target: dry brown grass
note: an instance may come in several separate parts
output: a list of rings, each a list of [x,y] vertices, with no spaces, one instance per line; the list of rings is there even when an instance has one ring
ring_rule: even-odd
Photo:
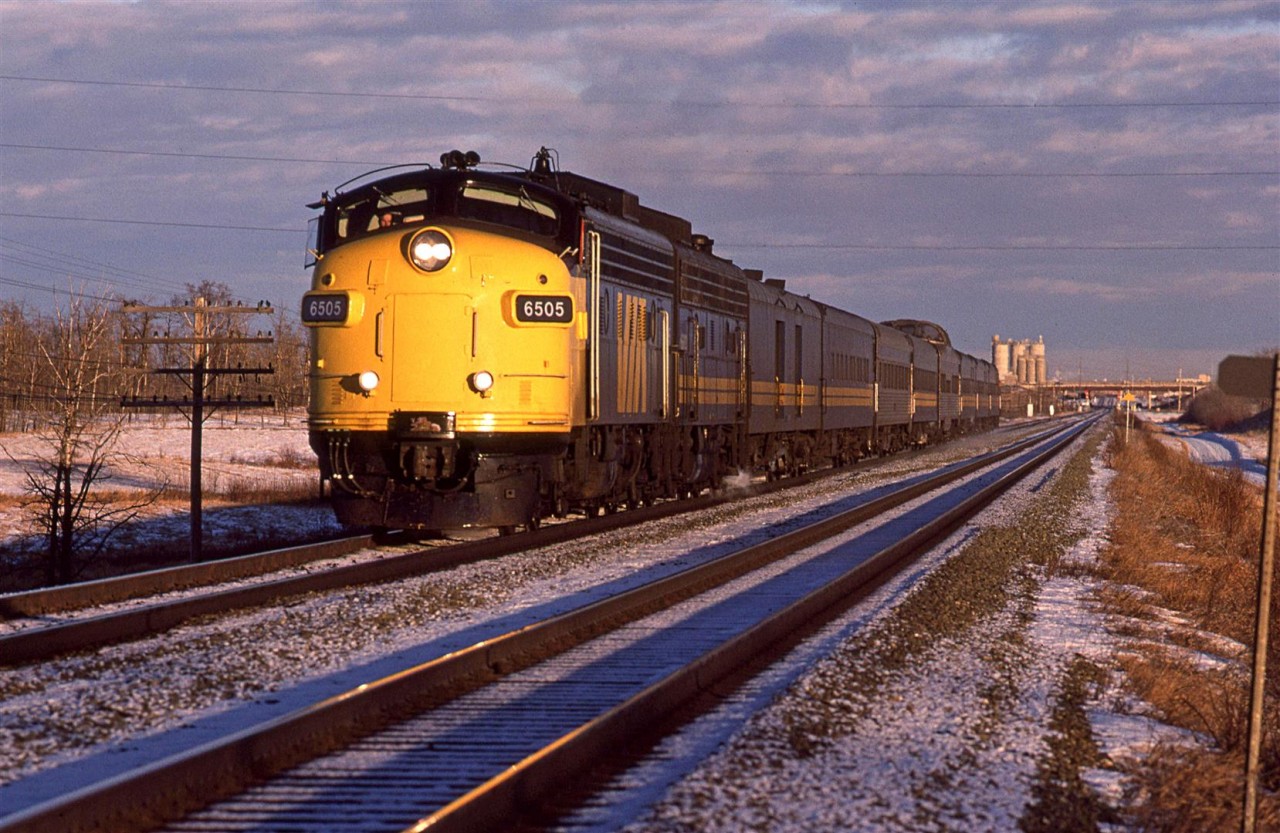
[[[1126,446],[1118,433],[1110,460],[1117,473],[1112,485],[1116,514],[1103,560],[1106,578],[1123,588],[1102,598],[1119,621],[1146,619],[1146,623],[1117,629],[1131,641],[1121,662],[1131,691],[1164,722],[1194,732],[1198,742],[1162,742],[1133,771],[1132,817],[1139,829],[1170,832],[1239,829],[1251,651],[1255,627],[1256,583],[1261,521],[1261,494],[1236,474],[1226,474],[1197,465],[1143,432],[1136,432]],[[1267,734],[1263,742],[1263,798],[1259,817],[1260,830],[1280,830],[1280,639],[1272,637],[1269,654]],[[1273,604],[1272,621],[1280,623],[1280,603]]]

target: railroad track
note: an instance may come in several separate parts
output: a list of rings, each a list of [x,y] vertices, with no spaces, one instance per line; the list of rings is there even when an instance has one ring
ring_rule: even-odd
[[[552,525],[518,535],[405,549],[406,535],[376,540],[372,535],[362,535],[194,565],[183,565],[127,576],[0,596],[0,619],[25,620],[22,626],[0,636],[0,667],[47,660],[68,653],[155,635],[201,616],[216,615],[267,604],[294,596],[401,579],[599,534],[684,513],[698,512],[741,497],[710,495],[634,509],[623,513]],[[376,556],[355,562],[276,577],[268,574],[369,549],[377,550]],[[830,469],[799,477],[751,486],[753,495],[794,488],[832,474]],[[187,591],[169,598],[144,601],[149,596]],[[113,604],[112,609],[94,613],[86,609]],[[998,453],[1014,453],[1021,445],[1015,444]],[[960,468],[952,476],[963,476],[966,469]]]
[[[359,687],[308,708],[0,821],[0,831],[138,828],[184,816],[171,830],[272,829],[275,820],[290,829],[496,830],[627,744],[651,742],[656,728],[678,709],[768,651],[784,651],[798,637],[886,580],[899,566],[943,537],[1068,444],[1092,422],[1080,421],[1027,449],[984,456],[984,472],[956,474],[957,465],[910,488],[879,495],[848,511],[667,578]],[[845,531],[913,501],[873,528]],[[233,800],[192,811],[230,794]]]

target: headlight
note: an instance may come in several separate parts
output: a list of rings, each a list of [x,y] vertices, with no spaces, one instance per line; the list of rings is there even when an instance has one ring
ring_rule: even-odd
[[[442,269],[449,261],[452,255],[452,245],[450,239],[441,231],[434,229],[426,229],[415,236],[411,241],[409,247],[410,258],[415,266],[423,271],[432,272]]]
[[[490,372],[481,370],[473,374],[469,379],[469,383],[472,389],[478,393],[484,393],[488,391],[492,388],[494,381],[494,377]]]
[[[380,379],[376,372],[369,370],[359,374],[357,378],[357,383],[360,389],[366,394],[370,393],[378,386]]]

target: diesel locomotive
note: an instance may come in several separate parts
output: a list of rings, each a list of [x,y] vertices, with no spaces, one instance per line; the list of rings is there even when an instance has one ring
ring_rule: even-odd
[[[481,165],[476,153],[447,152],[439,164],[383,168],[343,184],[309,207],[323,210],[312,222],[312,284],[301,303],[311,345],[309,435],[339,520],[349,525],[441,531],[472,527],[535,528],[544,517],[604,511],[698,493],[744,471],[779,477],[923,444],[997,424],[999,379],[992,363],[955,351],[941,326],[911,319],[879,323],[787,291],[784,284],[719,256],[687,220],[650,208],[626,190],[560,169],[555,152],[542,148],[526,169]]]

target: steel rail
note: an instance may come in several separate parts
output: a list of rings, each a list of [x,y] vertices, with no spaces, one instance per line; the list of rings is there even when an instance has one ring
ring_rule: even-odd
[[[374,545],[374,536],[366,534],[339,538],[193,564],[178,565],[77,583],[0,595],[0,619],[20,619],[120,602],[153,595],[242,579],[323,559],[341,556]]]
[[[250,784],[341,747],[412,714],[419,713],[569,649],[609,630],[702,592],[826,538],[927,491],[926,482],[936,488],[974,470],[975,462],[951,467],[967,469],[963,475],[951,471],[811,525],[641,587],[453,653],[185,753],[121,775],[0,820],[0,833],[22,833],[52,829],[68,831],[143,827],[180,816],[215,799],[240,792]],[[613,744],[620,726],[634,725],[647,707],[679,701],[709,686],[733,663],[761,648],[753,639],[775,639],[805,615],[798,609],[773,620],[695,664],[667,684],[641,694],[644,705],[627,705],[614,716],[598,719],[497,779],[471,800],[448,807],[439,818],[431,817],[432,829],[462,829],[486,815],[483,805],[507,806],[550,784],[564,784],[563,776],[549,775],[546,766],[561,767],[594,749]],[[912,536],[915,546],[964,520],[958,516],[936,523]],[[992,464],[1046,438],[1042,436],[980,457],[983,466]],[[848,591],[847,582],[821,592],[822,600],[809,606],[828,607]],[[893,558],[883,554],[859,575],[888,570]],[[1052,444],[1055,453],[1090,423],[1082,423]],[[1018,469],[1020,478],[1041,462],[1044,454]],[[990,487],[983,492],[985,502],[995,498]]]
[[[135,573],[24,591],[0,593],[0,621],[38,617],[53,613],[70,611],[249,578],[315,561],[339,556],[378,544],[412,540],[411,533],[396,531],[379,535],[361,534],[213,560],[196,564],[181,564]],[[818,470],[774,483],[754,484],[752,494],[760,494],[809,483],[819,478],[847,471],[846,467]],[[893,458],[883,458],[863,465],[874,466]],[[640,513],[637,517],[644,521],[654,517]],[[696,511],[706,507],[694,505],[687,511]]]
[[[14,620],[83,609],[250,578],[320,560],[337,557],[381,544],[412,540],[410,532],[398,531],[384,535],[360,534],[209,561],[196,564],[181,564],[134,573],[38,589],[0,594],[0,620]],[[837,470],[825,470],[774,484],[759,484],[753,493],[764,493],[779,488],[808,483],[817,476],[827,475]],[[644,521],[663,516],[663,512],[649,507],[631,516]],[[681,507],[693,512],[704,506]]]
[[[936,518],[871,556],[836,580],[780,610],[600,716],[565,735],[413,825],[403,833],[471,833],[478,830],[501,830],[524,813],[564,790],[566,783],[589,774],[598,762],[655,739],[650,736],[673,714],[747,665],[759,661],[762,652],[774,656],[797,643],[800,636],[825,623],[879,587],[895,569],[931,548],[1066,446],[1097,421],[1095,417],[1066,428],[1037,455]]]
[[[59,655],[157,634],[197,617],[225,613],[299,595],[406,578],[614,530],[625,526],[712,507],[730,498],[709,496],[691,500],[670,502],[617,514],[546,527],[520,535],[500,537],[390,555],[374,560],[203,593],[198,595],[153,603],[51,625],[26,628],[0,637],[0,667],[44,660]]]
[[[265,604],[288,597],[410,577],[612,531],[627,526],[706,509],[739,499],[740,495],[712,494],[681,501],[671,501],[614,514],[544,527],[531,532],[390,555],[378,559],[152,603],[50,625],[30,627],[0,636],[0,667],[40,661],[64,654],[154,635],[201,616],[214,615]],[[160,589],[179,589],[166,585],[217,573],[220,562],[154,571],[156,575],[140,574],[135,585],[128,576],[115,580],[122,588],[152,585]],[[279,558],[282,569],[292,550],[235,558],[226,568],[229,578],[255,575],[252,567],[272,563],[271,558]],[[831,474],[828,469],[812,475],[753,485],[749,493],[757,495],[794,487]],[[955,469],[953,477],[965,476],[967,466],[985,466],[995,455],[1016,453],[1043,433],[980,457]],[[353,544],[365,538],[352,538],[352,548],[305,560],[349,553],[359,548]],[[80,592],[106,594],[106,590],[88,588]]]

